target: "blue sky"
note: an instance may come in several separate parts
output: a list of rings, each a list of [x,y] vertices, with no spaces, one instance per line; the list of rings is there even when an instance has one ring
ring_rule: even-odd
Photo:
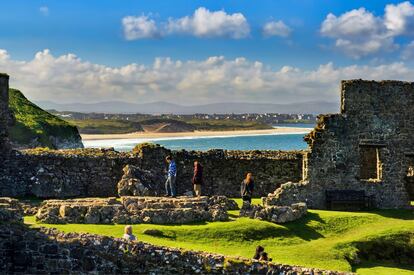
[[[411,1],[335,1],[331,0],[255,1],[250,0],[228,1],[134,1],[82,0],[28,1],[2,1],[1,6],[4,12],[0,18],[0,46],[9,63],[0,64],[0,70],[11,70],[12,83],[26,89],[28,96],[38,100],[45,100],[52,96],[65,101],[85,100],[90,101],[110,100],[114,99],[140,101],[139,97],[145,97],[145,101],[179,101],[187,104],[223,101],[261,101],[275,100],[280,102],[305,101],[310,99],[333,101],[337,99],[338,79],[349,77],[393,78],[397,77],[409,80],[414,58],[414,7]],[[157,75],[161,74],[154,68],[155,60],[160,57],[183,63],[186,69],[174,79],[153,79],[151,83],[143,80],[146,74]],[[63,89],[57,86],[67,84],[70,73],[88,70],[98,83],[95,88],[91,83]],[[191,85],[184,81],[194,70],[202,73],[203,68],[219,80],[237,83],[227,86],[213,80],[202,85]],[[271,78],[280,71],[292,79],[302,77],[308,79],[305,84],[317,88],[295,92],[302,83],[293,83],[291,87],[282,87]],[[23,75],[24,66],[41,70],[51,85],[38,84]],[[312,83],[312,74],[319,74],[321,66],[331,66],[330,73],[332,83],[326,84],[322,78]],[[212,72],[203,64],[209,57],[224,57]],[[102,67],[100,71],[113,70],[113,74],[99,81],[93,65]],[[35,54],[46,50],[54,61],[36,61]],[[60,68],[55,61],[68,55],[76,61],[66,61]],[[241,88],[253,70],[258,82],[247,84]],[[248,63],[240,73],[240,63],[234,62],[238,58],[244,58]],[[397,70],[387,73],[383,66],[398,65]],[[199,24],[197,11],[205,16],[206,22]],[[145,71],[136,68],[130,71],[130,63],[145,67]],[[118,77],[123,84],[118,84],[116,78],[120,68],[125,70]],[[263,65],[260,71],[255,70],[255,61]],[[86,89],[100,89],[101,93],[89,93]],[[113,85],[106,91],[101,90],[105,85]],[[198,62],[198,66],[187,63],[191,61]],[[200,75],[191,77],[196,80]],[[266,23],[270,27],[265,31]],[[218,71],[225,75],[218,76]],[[285,78],[278,76],[280,81]]]

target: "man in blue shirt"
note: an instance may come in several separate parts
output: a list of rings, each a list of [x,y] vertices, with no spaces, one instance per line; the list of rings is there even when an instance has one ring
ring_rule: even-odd
[[[166,183],[165,182],[166,196],[176,197],[176,181],[177,171],[176,164],[172,157],[167,155],[166,160],[168,164],[168,171]]]

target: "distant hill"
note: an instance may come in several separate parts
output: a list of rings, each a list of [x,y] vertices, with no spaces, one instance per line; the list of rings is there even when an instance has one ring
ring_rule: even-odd
[[[143,104],[130,103],[117,101],[86,104],[82,103],[60,104],[48,101],[38,101],[38,105],[45,109],[54,109],[58,111],[66,111],[90,113],[90,112],[105,113],[134,113],[157,114],[190,114],[201,113],[212,114],[214,113],[219,114],[236,113],[234,114],[247,113],[284,113],[288,114],[303,113],[313,114],[330,113],[337,113],[339,110],[339,105],[335,103],[318,101],[287,104],[257,103],[222,103],[188,106],[162,102],[158,102]]]
[[[78,120],[68,119],[67,121],[72,124],[77,126],[78,129],[81,134],[120,134],[136,132],[142,132],[143,130],[142,125],[138,122],[134,121],[118,120],[92,119],[86,120]]]
[[[9,89],[9,106],[15,118],[15,122],[10,131],[10,137],[14,147],[21,148],[46,147],[55,149],[72,148],[79,148],[83,146],[80,136],[76,127],[61,119],[45,111],[31,102],[18,90],[14,89]]]
[[[139,121],[146,132],[168,133],[185,132],[192,132],[197,129],[192,125],[185,122],[171,119],[149,119],[145,120]]]

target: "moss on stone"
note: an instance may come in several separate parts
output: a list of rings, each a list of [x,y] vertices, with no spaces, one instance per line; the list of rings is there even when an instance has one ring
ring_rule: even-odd
[[[132,150],[132,153],[135,154],[142,156],[143,151],[146,150],[151,150],[157,148],[161,147],[160,146],[159,144],[149,143],[151,142],[144,142],[146,143],[141,143],[136,145]]]

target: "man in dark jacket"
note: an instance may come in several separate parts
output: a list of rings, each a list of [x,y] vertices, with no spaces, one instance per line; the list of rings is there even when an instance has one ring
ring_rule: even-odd
[[[197,161],[195,161],[194,164],[194,172],[192,180],[193,185],[195,194],[198,197],[202,196],[201,195],[201,186],[203,183],[203,168],[201,164]]]

